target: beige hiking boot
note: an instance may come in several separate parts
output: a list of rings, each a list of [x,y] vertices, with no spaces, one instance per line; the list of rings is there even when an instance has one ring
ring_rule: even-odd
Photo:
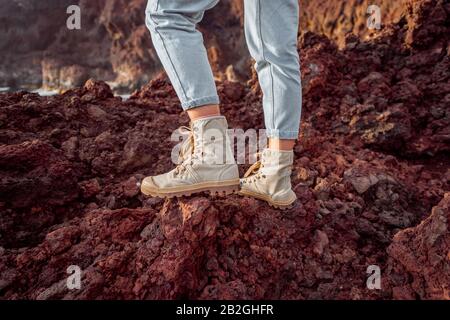
[[[180,163],[176,168],[169,172],[164,174],[144,178],[141,184],[141,190],[145,195],[160,197],[170,197],[188,196],[192,194],[206,191],[214,195],[224,195],[233,193],[238,191],[239,183],[239,174],[227,132],[228,126],[225,117],[221,116],[217,116],[198,120],[191,122],[190,128],[182,127],[189,132],[189,138],[182,145],[179,158]]]
[[[297,198],[291,187],[291,182],[290,177],[292,169],[293,159],[293,151],[281,151],[268,149],[264,149],[261,155],[261,159],[251,166],[240,182],[241,188],[239,194],[256,198],[268,202],[271,206],[282,209],[287,209],[292,207]]]

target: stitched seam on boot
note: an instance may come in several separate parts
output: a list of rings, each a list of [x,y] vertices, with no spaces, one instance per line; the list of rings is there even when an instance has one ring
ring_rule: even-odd
[[[233,170],[236,165],[234,164],[231,164],[227,165],[228,167],[223,169],[219,175],[219,180],[223,179],[223,175],[229,170]],[[239,179],[239,173],[236,177],[232,178],[229,179]]]
[[[195,171],[191,166],[187,166],[186,169],[192,176],[194,180],[194,183],[198,183],[202,181],[201,180],[198,175]]]

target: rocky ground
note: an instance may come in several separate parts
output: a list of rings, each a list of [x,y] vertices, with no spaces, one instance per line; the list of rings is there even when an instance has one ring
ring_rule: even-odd
[[[402,18],[366,42],[355,36],[345,37],[341,51],[329,38],[308,32],[298,39],[302,61],[304,99],[302,128],[293,170],[293,187],[299,199],[294,208],[284,212],[275,210],[263,202],[235,195],[225,198],[213,198],[205,195],[169,200],[146,198],[139,193],[137,183],[146,175],[160,173],[172,168],[170,135],[177,127],[189,123],[186,114],[179,115],[179,101],[164,75],[157,77],[126,101],[114,96],[106,83],[89,80],[84,86],[53,97],[43,97],[25,92],[0,94],[0,299],[7,299],[315,299],[449,299],[450,269],[450,208],[450,89],[449,2],[440,0],[409,0],[404,3]],[[254,75],[248,83],[219,81],[218,86],[224,112],[233,128],[262,128],[261,93]],[[68,290],[66,268],[77,264],[83,271],[81,290]],[[370,290],[366,287],[367,269],[371,264],[381,267],[381,290]]]

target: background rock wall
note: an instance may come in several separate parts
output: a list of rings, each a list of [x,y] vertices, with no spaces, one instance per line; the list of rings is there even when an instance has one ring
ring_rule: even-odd
[[[24,85],[44,86],[46,88],[71,88],[81,84],[90,77],[111,82],[113,87],[122,88],[126,91],[140,87],[161,71],[161,66],[152,45],[150,36],[144,24],[144,20],[146,0],[57,0],[51,1],[29,0],[0,0],[0,55],[3,59],[0,63],[0,87],[16,87]],[[250,60],[243,33],[243,0],[223,0],[205,15],[200,27],[204,34],[213,70],[219,79],[245,79],[249,77]],[[364,37],[370,33],[366,26],[366,11],[368,4],[379,4],[382,10],[382,23],[386,24],[400,17],[402,1],[379,1],[371,2],[367,0],[338,1],[334,0],[301,0],[301,32],[310,31],[325,34],[342,46],[347,31]],[[70,4],[78,4],[81,8],[82,30],[69,30],[65,27],[67,18],[66,9]]]

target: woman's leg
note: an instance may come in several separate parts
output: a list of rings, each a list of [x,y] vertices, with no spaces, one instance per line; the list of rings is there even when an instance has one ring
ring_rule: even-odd
[[[299,15],[298,0],[285,0],[281,1],[265,0],[245,0],[245,30],[248,46],[251,54],[256,61],[255,66],[263,93],[263,104],[267,136],[269,137],[269,148],[263,151],[259,162],[252,166],[241,181],[241,194],[264,200],[275,207],[288,208],[296,201],[296,195],[292,190],[290,177],[293,163],[293,148],[299,132],[301,109],[301,83],[299,58],[297,50],[297,38]]]
[[[299,18],[299,9],[297,0],[274,1],[270,0],[245,0],[245,33],[250,53],[256,61],[255,66],[263,93],[263,104],[267,134],[270,140],[268,145],[272,148],[292,149],[294,141],[298,137],[301,112],[301,82],[299,58],[297,48],[297,38]]]
[[[141,191],[147,195],[162,197],[184,196],[199,192],[208,191],[212,193],[227,193],[236,191],[239,184],[239,173],[234,157],[227,131],[228,127],[226,119],[220,115],[218,95],[201,33],[196,29],[196,25],[202,18],[205,11],[217,4],[219,0],[150,0],[147,5],[146,16],[146,22],[151,34],[154,46],[181,102],[183,109],[187,111],[191,119],[189,138],[183,143],[179,157],[180,163],[175,169],[163,174],[144,178],[141,184]]]
[[[220,0],[149,0],[146,9],[146,24],[150,31],[154,46],[161,61],[181,102],[182,108],[186,110],[207,105],[213,105],[218,108],[219,100],[211,68],[207,56],[207,52],[203,42],[202,34],[195,28],[202,19],[205,11],[214,7]]]

